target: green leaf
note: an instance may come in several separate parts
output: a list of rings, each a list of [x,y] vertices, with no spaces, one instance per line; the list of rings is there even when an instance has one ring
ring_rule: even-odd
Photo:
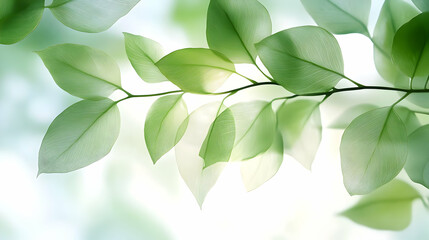
[[[344,67],[342,55],[340,47],[334,36],[327,31],[319,27],[309,26],[288,29],[275,34],[265,39],[256,45],[261,59],[264,64],[275,80],[289,91],[298,94],[302,94],[327,91],[333,88],[343,77]]]
[[[251,102],[245,102],[236,104],[230,107],[235,119],[236,130],[235,143],[231,158],[234,161],[238,161],[250,159],[268,150],[275,138],[276,134],[276,118],[271,106],[271,103],[263,101],[255,101]]]
[[[272,28],[271,20],[268,12],[263,5],[256,0],[211,0],[208,11],[207,20],[207,41],[211,49],[218,51],[224,54],[235,63],[254,63],[256,58],[257,54],[254,44],[271,34]]]
[[[134,35],[128,33],[124,33],[125,41],[125,46],[127,55],[133,67],[139,76],[145,81],[151,83],[156,83],[164,81],[168,81],[155,64],[158,61],[162,58],[164,54],[161,45],[157,42],[145,37]]]
[[[429,2],[426,0],[412,0],[415,5],[423,12],[428,12],[429,10]]]
[[[342,138],[340,149],[342,170],[344,183],[347,190],[351,195],[360,194],[367,194],[390,181],[397,176],[405,164],[407,156],[407,131],[402,121],[394,108],[388,107],[376,109],[363,114],[354,120],[345,131]]]
[[[181,125],[188,116],[188,112],[186,104],[183,100],[181,95],[170,95],[160,98],[154,102],[149,111],[145,120],[144,133],[146,145],[153,162],[156,163],[159,159],[176,145],[176,135]]]
[[[277,116],[278,130],[282,133],[284,145],[287,154],[292,156],[306,168],[310,170],[319,147],[322,136],[322,127],[319,106],[319,102],[308,100],[299,100],[291,102],[287,101],[280,106],[277,112]]]
[[[362,0],[358,1],[354,0],[301,0],[302,3],[307,11],[312,17],[318,25],[335,34],[361,33],[367,35],[369,35],[367,28],[368,21],[371,5],[371,0]]]
[[[378,106],[371,104],[359,104],[361,105],[354,106],[348,109],[332,122],[329,127],[335,129],[343,129],[347,128],[352,121],[357,117],[362,114],[371,110],[378,108]]]
[[[0,3],[0,44],[12,44],[17,42],[23,39],[36,28],[40,21],[42,17],[44,9],[44,0],[2,0]]]
[[[416,190],[406,183],[398,180],[393,180],[393,181],[378,189],[372,193],[361,198],[357,204],[351,208],[340,214],[359,224],[372,228],[386,230],[394,230],[398,231],[406,228],[410,224],[412,215],[412,202],[416,199],[420,198],[419,194]]]
[[[421,184],[427,188],[429,188],[429,149],[427,145],[429,138],[429,125],[426,125],[419,128],[409,136],[408,143],[408,158],[405,167],[406,172],[413,181]]]
[[[409,135],[422,125],[421,124],[415,113],[408,109],[408,108],[400,106],[395,107],[395,109],[396,112],[404,124],[404,127],[405,125],[407,131],[407,135]]]
[[[251,191],[257,188],[272,178],[276,174],[280,167],[283,161],[283,144],[282,137],[279,133],[273,142],[271,146],[266,152],[259,155],[252,159],[245,161],[241,162],[240,168],[241,172],[242,180],[244,184],[247,191]]]
[[[108,99],[98,101],[83,100],[73,105],[60,114],[51,124],[43,140],[39,153],[39,174],[44,173],[64,173],[73,171],[89,165],[97,161],[107,155],[111,150],[119,134],[120,124],[120,114],[115,102]]]
[[[208,192],[213,187],[226,164],[222,161],[204,168],[204,160],[199,155],[201,147],[214,120],[215,120],[220,104],[218,103],[210,103],[199,108],[190,114],[189,118],[187,120],[189,126],[184,133],[182,138],[176,146],[175,148],[177,164],[180,174],[198,202],[201,207]],[[222,106],[221,111],[224,110],[224,106]]]
[[[156,65],[165,76],[173,83],[186,92],[199,93],[208,93],[213,92],[219,88],[231,74],[235,72],[235,67],[233,63],[220,53],[208,49],[198,48],[189,48],[175,51],[162,58]]]
[[[139,1],[139,0],[85,0],[53,0],[52,4],[48,7],[56,18],[65,25],[78,31],[92,33],[101,32],[106,30],[112,26],[119,19],[127,14]]]
[[[37,52],[50,72],[58,86],[72,95],[86,99],[97,99],[107,97],[116,90],[121,88],[121,77],[120,70],[116,62],[110,56],[103,52],[83,45],[67,44],[63,44],[50,47],[42,51]]]
[[[373,39],[377,47],[374,48],[374,59],[376,68],[382,77],[396,86],[408,87],[409,83],[409,78],[403,74],[393,62],[391,57],[392,55],[392,48],[394,36],[395,34],[402,25],[406,23],[414,17],[419,14],[419,11],[403,0],[386,0],[382,8],[376,25],[374,30]]]
[[[429,21],[429,12],[427,12],[419,15],[401,27],[394,36],[392,51],[393,62],[408,76],[412,78],[419,77],[423,77],[425,81],[429,74],[429,68],[427,67],[429,64],[429,25],[427,24]]]
[[[208,133],[204,141],[200,150],[199,156],[203,158],[205,163],[204,168],[206,168],[216,163],[221,162],[227,162],[229,161],[234,144],[235,136],[235,123],[233,115],[231,109],[225,109],[214,121],[211,125],[209,129]]]

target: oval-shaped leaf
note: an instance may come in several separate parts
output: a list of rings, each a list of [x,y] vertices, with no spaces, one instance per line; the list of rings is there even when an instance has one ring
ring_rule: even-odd
[[[23,39],[36,28],[40,21],[42,17],[44,9],[44,0],[2,0],[0,3],[0,44],[12,44],[17,42]]]
[[[303,26],[285,30],[268,37],[256,45],[258,50],[259,55],[262,61],[276,81],[288,90],[294,93],[301,94],[327,91],[333,88],[343,77],[344,67],[342,55],[340,47],[334,36],[327,31],[319,27],[309,26]]]
[[[404,182],[397,180],[393,180],[393,181],[378,189],[372,193],[361,198],[357,204],[351,208],[340,214],[359,224],[361,224],[371,228],[386,230],[394,230],[398,231],[406,228],[410,224],[412,215],[412,202],[420,197],[419,193],[409,185]]]
[[[335,129],[343,129],[347,128],[352,121],[357,117],[362,114],[371,110],[378,108],[378,106],[371,104],[359,104],[361,105],[354,106],[348,109],[344,112],[336,119],[331,123],[329,127]]]
[[[418,77],[422,77],[426,80],[429,74],[429,25],[427,24],[429,21],[429,12],[425,12],[412,19],[412,20],[402,26],[397,32],[394,37],[392,52],[393,61],[406,75],[412,78]]]
[[[299,100],[291,102],[286,101],[280,106],[277,112],[277,122],[279,131],[282,133],[284,145],[287,154],[291,155],[307,169],[311,169],[311,166],[314,160],[320,144],[322,136],[322,127],[319,107],[319,102],[308,100]]]
[[[109,28],[119,19],[127,14],[140,0],[63,0],[53,0],[52,4],[48,7],[56,18],[65,25],[78,31],[93,33],[105,31]]]
[[[403,0],[386,0],[384,3],[382,8],[374,30],[373,39],[377,47],[374,47],[374,59],[376,68],[382,77],[396,86],[407,87],[409,86],[409,78],[403,74],[393,62],[391,57],[392,53],[392,48],[394,36],[398,29],[414,17],[419,14],[419,11],[412,6],[407,2]]]
[[[207,39],[209,47],[224,54],[235,63],[254,63],[256,58],[257,54],[254,44],[260,41],[271,34],[272,28],[271,20],[268,12],[263,5],[256,0],[211,0],[207,14]]]
[[[271,146],[266,152],[259,155],[252,159],[245,161],[241,162],[240,168],[241,172],[242,180],[247,191],[251,191],[257,188],[272,178],[276,174],[280,167],[283,161],[283,142],[281,134],[277,134],[277,136],[273,142]]]
[[[109,96],[113,91],[121,88],[121,79],[120,70],[116,62],[110,56],[103,52],[86,46],[73,44],[63,44],[50,47],[42,51],[37,52],[50,72],[58,86],[72,95],[87,99],[97,99]]]
[[[301,0],[302,3],[307,11],[312,17],[318,25],[335,34],[361,33],[369,36],[367,26],[371,5],[371,0],[362,0],[358,1],[354,0]]]
[[[235,65],[223,55],[210,49],[196,48],[189,48],[175,51],[162,58],[156,65],[164,75],[169,80],[183,90],[187,92],[200,93],[208,93],[213,92],[219,88],[231,74],[235,72]]]
[[[97,161],[107,155],[111,150],[119,134],[120,124],[120,114],[115,102],[108,99],[98,101],[83,100],[73,105],[60,114],[51,124],[43,140],[39,153],[39,174],[44,173],[64,173],[73,171],[89,165]]]
[[[429,10],[429,2],[426,0],[412,0],[415,5],[423,12],[428,12]]]
[[[125,41],[125,46],[127,55],[133,67],[142,80],[151,83],[156,83],[164,81],[168,81],[155,64],[158,61],[164,56],[163,50],[161,45],[157,42],[148,38],[127,33],[124,33]]]
[[[148,113],[145,121],[144,132],[145,140],[148,151],[152,159],[153,163],[156,163],[159,159],[176,145],[176,136],[181,125],[188,116],[188,112],[186,104],[183,100],[181,95],[171,95],[162,97],[153,103]]]
[[[209,129],[208,133],[201,147],[199,155],[203,158],[205,163],[204,168],[206,168],[216,163],[221,162],[227,162],[229,161],[234,144],[235,136],[235,123],[233,115],[231,109],[225,109],[214,121],[211,125]]]
[[[239,103],[232,106],[230,108],[234,116],[236,124],[236,132],[235,143],[231,159],[235,161],[238,161],[250,159],[268,150],[275,138],[276,134],[276,118],[271,106],[271,103],[263,101],[252,101],[254,102]]]
[[[407,154],[407,131],[402,121],[397,114],[395,109],[390,107],[376,109],[363,114],[354,120],[345,131],[342,138],[340,149],[342,170],[344,183],[347,190],[351,195],[369,193],[392,180],[401,170],[406,162]]]
[[[428,146],[429,134],[429,124],[419,128],[409,136],[408,149],[408,158],[405,167],[406,172],[413,181],[421,184],[427,188],[429,188],[429,178],[428,174],[429,168],[429,150]]]
[[[188,127],[184,133],[182,138],[176,146],[175,148],[176,156],[176,160],[180,174],[198,202],[201,207],[208,192],[213,187],[226,164],[227,163],[221,162],[217,163],[205,168],[204,167],[205,164],[203,159],[199,155],[201,147],[215,118],[220,105],[219,103],[210,103],[199,108],[190,114],[188,118]]]

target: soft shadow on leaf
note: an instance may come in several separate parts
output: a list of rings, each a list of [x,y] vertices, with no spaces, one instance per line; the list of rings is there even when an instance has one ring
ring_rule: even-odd
[[[362,104],[355,106],[348,109],[344,112],[329,125],[330,128],[337,129],[343,129],[347,128],[352,121],[357,117],[362,114],[371,110],[378,108],[378,106],[371,104]]]
[[[405,167],[405,169],[408,175],[414,182],[419,183],[429,189],[429,176],[428,178],[429,170],[429,148],[427,145],[429,141],[429,125],[426,125],[419,128],[410,135],[408,141],[408,158]]]

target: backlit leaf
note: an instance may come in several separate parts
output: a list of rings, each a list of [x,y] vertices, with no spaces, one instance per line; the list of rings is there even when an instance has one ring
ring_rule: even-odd
[[[408,143],[408,158],[405,167],[406,172],[413,181],[419,183],[423,185],[427,188],[429,188],[429,149],[428,145],[429,135],[429,124],[419,128],[409,136]]]

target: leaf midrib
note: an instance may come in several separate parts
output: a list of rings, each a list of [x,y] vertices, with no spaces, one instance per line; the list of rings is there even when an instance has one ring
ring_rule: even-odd
[[[328,0],[329,3],[336,8],[342,12],[349,16],[356,21],[362,26],[364,31],[367,30],[367,26],[361,21],[356,17],[350,13],[343,9],[341,7],[334,3],[330,0]]]
[[[99,115],[79,136],[70,146],[59,155],[56,159],[59,159],[67,152],[83,137],[98,121],[100,119],[114,106],[116,106],[116,103],[114,102],[112,102],[110,106]]]
[[[269,103],[267,103],[261,110],[254,119],[249,127],[245,132],[242,137],[238,140],[234,146],[238,146],[238,145],[247,135],[250,131],[250,130],[259,118],[262,113],[263,112],[264,112],[267,107],[272,105]]]
[[[304,62],[312,65],[322,69],[323,70],[336,74],[341,77],[344,78],[346,78],[343,73],[340,73],[336,71],[320,65],[310,61],[293,55],[286,51],[274,48],[269,48],[277,52],[288,56]]]
[[[104,82],[117,88],[117,89],[121,89],[121,86],[111,82],[99,77],[87,72],[85,72],[82,70],[74,66],[67,62],[63,61],[59,59],[57,59],[57,61],[73,69],[74,70],[84,74],[88,76],[99,80],[100,81]]]

